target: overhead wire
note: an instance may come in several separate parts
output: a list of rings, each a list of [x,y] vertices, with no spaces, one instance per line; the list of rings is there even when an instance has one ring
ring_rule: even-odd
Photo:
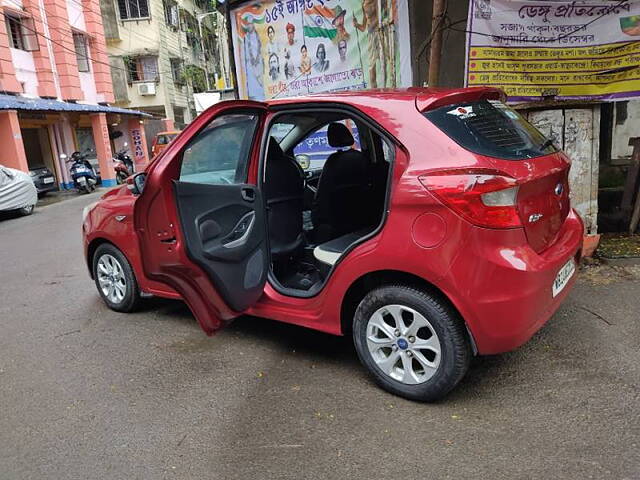
[[[115,69],[129,73],[129,71],[125,68],[112,65],[108,62],[103,62],[97,59],[93,59],[87,54],[77,53],[75,49],[71,49],[47,36],[33,28],[23,24],[22,27],[31,32],[46,39],[62,48],[90,61],[90,62],[108,66]],[[132,30],[130,25],[128,30],[130,43],[132,42],[131,33],[140,38],[155,42],[158,40],[142,34],[134,30]],[[90,46],[91,50],[97,53],[109,56],[109,52],[99,49],[95,44]],[[108,48],[113,49],[125,54],[130,53],[130,50],[125,50],[110,44]],[[172,75],[173,71],[162,71],[158,70],[158,75]],[[69,0],[77,5],[84,9],[82,3],[77,0]],[[73,23],[74,25],[84,12],[83,9],[78,15]],[[6,16],[5,12],[0,12],[1,15]],[[179,53],[182,57],[182,52]],[[127,23],[132,22],[128,20]]]
[[[420,57],[424,52],[430,46],[433,41],[434,37],[434,33],[441,29],[443,30],[445,29],[441,27],[448,17],[448,0],[445,0],[444,8],[443,10],[443,14],[438,21],[435,28],[431,32],[429,36],[423,43],[419,48],[415,56],[416,59]],[[427,65],[429,64],[429,60],[427,58]]]
[[[90,62],[99,64],[103,65],[128,73],[128,69],[112,65],[108,62],[104,62],[96,59],[92,59],[88,54],[83,54],[78,52],[74,49],[70,48],[63,44],[39,32],[34,28],[29,27],[23,24],[22,27],[27,30],[35,34],[44,38],[54,44],[66,50],[90,61]],[[102,53],[108,55],[108,53],[94,47],[90,47],[99,53]],[[4,12],[0,11],[0,15],[6,18],[7,15]],[[162,72],[158,71],[158,74],[169,74],[172,72]],[[53,61],[55,59],[50,59]]]

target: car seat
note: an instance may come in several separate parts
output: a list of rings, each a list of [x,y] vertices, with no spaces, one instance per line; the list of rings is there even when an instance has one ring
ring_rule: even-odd
[[[366,155],[359,151],[352,148],[354,141],[353,135],[343,123],[331,123],[328,128],[327,136],[329,145],[334,148],[349,148],[345,150],[340,150],[330,155],[325,162],[319,182],[312,211],[312,221],[314,226],[316,242],[320,243],[366,226],[368,216],[362,214],[368,210],[372,194],[369,175],[369,161]]]
[[[267,155],[264,191],[267,210],[267,215],[270,249],[273,257],[281,257],[289,255],[299,248],[303,241],[303,234],[302,223],[303,219],[304,177],[303,171],[296,161],[284,153],[276,140],[270,137]]]

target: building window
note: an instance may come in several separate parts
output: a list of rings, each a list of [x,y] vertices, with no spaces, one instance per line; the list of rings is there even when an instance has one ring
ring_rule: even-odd
[[[187,42],[191,47],[194,51],[194,55],[198,57],[200,47],[199,26],[197,21],[195,17],[185,10],[180,10],[181,18],[181,28],[185,33],[186,38]]]
[[[149,11],[148,0],[118,0],[118,7],[121,20],[134,19],[142,19],[149,18]]]
[[[169,0],[164,2],[165,20],[167,25],[176,29],[179,27],[179,12],[177,4],[173,1]]]
[[[87,39],[85,35],[78,33],[73,33],[73,37],[75,50],[77,59],[78,68],[79,72],[90,72],[90,61],[88,53],[87,43]]]
[[[36,33],[33,22],[31,18],[13,16],[5,14],[5,20],[9,42],[9,46],[13,48],[28,51],[34,51],[39,49]]]
[[[151,81],[155,82],[159,80],[157,56],[141,56],[127,59],[126,58],[125,63],[127,67],[128,79],[128,83],[146,81]]]
[[[172,77],[175,85],[184,85],[184,77],[182,71],[182,63],[181,59],[177,58],[170,58]]]
[[[97,158],[96,148],[94,140],[93,132],[91,128],[77,128],[75,131],[77,143],[78,151],[86,152],[89,159],[93,159]]]

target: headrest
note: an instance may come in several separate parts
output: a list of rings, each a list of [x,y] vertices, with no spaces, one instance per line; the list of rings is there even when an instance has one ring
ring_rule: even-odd
[[[351,147],[355,142],[353,136],[349,130],[344,124],[340,123],[331,123],[328,127],[328,131],[327,133],[329,145],[334,148]]]

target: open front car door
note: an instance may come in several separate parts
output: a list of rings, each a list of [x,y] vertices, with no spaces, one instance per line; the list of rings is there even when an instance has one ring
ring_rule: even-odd
[[[239,315],[258,300],[266,282],[269,258],[262,195],[255,184],[248,181],[250,165],[258,160],[259,131],[267,108],[264,104],[247,100],[214,106],[198,118],[170,145],[164,155],[149,168],[143,191],[135,204],[135,226],[139,241],[141,257],[146,276],[170,285],[181,295],[206,333],[210,335],[223,326],[224,321]]]

